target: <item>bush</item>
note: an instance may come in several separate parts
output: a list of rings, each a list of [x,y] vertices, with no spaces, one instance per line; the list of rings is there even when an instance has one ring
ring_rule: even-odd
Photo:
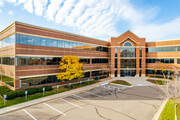
[[[3,86],[4,87],[0,87],[0,93],[2,97],[4,94],[7,94],[7,100],[13,99],[18,97],[22,97],[25,96],[25,91],[28,91],[29,96],[31,94],[33,94],[43,92],[43,88],[45,88],[45,91],[51,91],[52,90],[52,86],[48,86],[37,88],[32,88],[24,90],[13,91],[8,88]]]
[[[45,91],[51,91],[52,90],[52,86],[45,86]]]
[[[11,91],[12,91],[12,90],[4,86],[1,86],[0,89],[0,95],[2,96],[7,93]]]
[[[7,98],[6,99],[8,100],[13,99],[17,97],[17,95],[15,91],[12,91],[7,93]]]

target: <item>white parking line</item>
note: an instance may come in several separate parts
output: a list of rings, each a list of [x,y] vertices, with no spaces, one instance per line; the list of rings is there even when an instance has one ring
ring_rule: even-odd
[[[98,97],[103,98],[105,99],[106,97],[95,94],[90,92],[84,91],[85,93],[90,94],[91,94]]]
[[[37,119],[24,109],[22,110],[32,118],[35,120],[37,120]]]
[[[56,109],[49,105],[45,103],[44,102],[45,105],[59,113],[65,116],[68,116],[66,114]]]
[[[80,98],[81,98],[85,100],[87,100],[91,102],[96,103],[96,101],[91,100],[77,95],[72,95]]]
[[[63,99],[64,98],[59,98],[59,99],[72,105],[79,108],[83,109],[84,108],[78,105],[68,101]]]

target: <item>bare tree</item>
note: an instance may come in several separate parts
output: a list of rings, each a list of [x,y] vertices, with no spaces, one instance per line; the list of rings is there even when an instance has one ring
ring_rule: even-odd
[[[160,63],[158,63],[154,66],[156,66],[154,70],[157,71],[157,69],[161,70],[161,73],[162,71],[164,77],[166,80],[166,84],[164,85],[159,86],[163,91],[165,94],[165,98],[169,100],[174,106],[175,112],[175,120],[177,120],[177,108],[180,103],[180,78],[180,74],[178,70],[177,66],[173,65],[168,65]]]

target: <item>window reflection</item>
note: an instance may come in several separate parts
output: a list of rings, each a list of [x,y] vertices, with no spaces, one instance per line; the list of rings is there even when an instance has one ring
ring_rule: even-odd
[[[136,49],[134,47],[132,48],[121,47],[120,49],[121,53],[121,57],[136,57]]]
[[[32,36],[26,35],[16,34],[16,43],[19,44],[24,44],[42,46],[54,47],[65,48],[74,49],[89,50],[95,51],[108,52],[108,47],[98,46],[89,44],[81,43],[67,41],[59,40],[44,38]],[[4,44],[6,44],[5,42]]]

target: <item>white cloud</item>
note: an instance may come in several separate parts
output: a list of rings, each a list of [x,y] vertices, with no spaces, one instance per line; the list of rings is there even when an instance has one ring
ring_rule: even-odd
[[[33,0],[27,0],[27,1],[24,5],[24,7],[28,12],[33,13]]]
[[[4,4],[3,1],[0,1],[0,6],[1,8]]]
[[[146,37],[147,41],[151,41],[167,39],[174,39],[174,37],[180,37],[179,32],[180,34],[180,17],[168,22],[161,24],[153,19],[158,15],[159,10],[157,6],[149,8],[138,8],[133,5],[130,0],[72,0],[6,0],[11,3],[15,3],[15,5],[23,4],[24,8],[30,13],[34,13],[39,16],[42,16],[48,20],[55,21],[53,22],[59,23],[65,26],[71,27],[80,34],[92,37],[99,38],[104,38],[109,39],[106,37],[117,36],[120,34],[117,29],[117,23],[125,22],[130,28],[129,29],[140,37]],[[0,2],[1,7],[3,3]]]
[[[6,0],[11,3],[16,3],[16,0]]]
[[[8,13],[9,15],[13,15],[14,14],[12,10],[11,9]]]
[[[46,9],[46,7],[48,0],[34,0],[35,14],[39,16],[42,16],[44,12]]]
[[[0,10],[0,14],[2,12],[1,8]]]
[[[54,20],[54,17],[58,10],[59,10],[60,6],[64,1],[65,0],[50,0],[50,4],[49,4],[46,12],[45,17],[46,18],[49,20]]]
[[[55,18],[56,22],[59,23],[63,23],[65,19],[70,13],[73,8],[74,4],[75,6],[76,0],[67,0],[63,3],[65,4],[59,9]]]

